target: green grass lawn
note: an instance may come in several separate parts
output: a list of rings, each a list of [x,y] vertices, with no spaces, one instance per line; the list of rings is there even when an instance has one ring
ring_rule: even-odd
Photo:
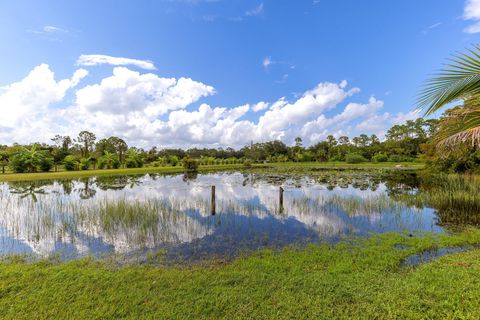
[[[126,175],[152,173],[162,173],[166,174],[175,173],[180,173],[184,172],[183,167],[179,166],[174,167],[169,166],[165,167],[160,167],[128,168],[101,170],[67,171],[28,173],[16,173],[8,172],[4,174],[0,174],[0,181],[20,181],[74,178],[104,175]],[[316,162],[308,162],[302,163],[289,162],[285,163],[280,163],[258,164],[253,165],[253,167],[289,167],[339,169],[390,169],[394,168],[400,163],[372,163],[350,164],[343,162],[326,162],[322,163]],[[229,164],[225,165],[203,165],[199,167],[199,172],[217,171],[226,170],[245,169],[244,164]],[[403,168],[412,169],[420,169],[424,168],[424,164],[420,163],[401,163]]]
[[[401,266],[401,261],[409,255],[429,249],[444,246],[476,245],[480,244],[480,231],[471,230],[457,235],[426,235],[386,234],[363,239],[350,239],[335,245],[313,245],[303,249],[288,248],[280,252],[265,250],[247,257],[240,258],[231,263],[215,263],[187,268],[183,267],[130,266],[118,268],[90,260],[62,263],[45,262],[31,263],[15,260],[0,263],[0,318],[5,319],[455,319],[480,319],[480,249],[474,249],[467,252],[449,255],[417,268]]]
[[[179,166],[167,166],[165,167],[154,167],[132,168],[111,169],[95,170],[73,171],[44,172],[30,173],[12,173],[0,174],[0,181],[20,181],[39,180],[86,177],[90,176],[113,175],[128,175],[152,173],[162,173],[166,174],[175,173],[183,173],[184,171],[183,167]],[[226,165],[212,165],[200,166],[199,172],[204,172],[220,170],[231,170],[240,168],[244,168],[243,164],[230,164]]]

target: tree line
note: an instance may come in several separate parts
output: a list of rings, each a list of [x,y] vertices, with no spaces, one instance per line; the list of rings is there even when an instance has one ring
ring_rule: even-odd
[[[409,120],[402,124],[392,126],[386,134],[385,139],[381,140],[375,135],[362,134],[356,137],[338,136],[328,135],[326,139],[308,147],[303,146],[302,137],[296,137],[294,146],[288,146],[280,140],[252,143],[237,150],[233,148],[219,148],[161,149],[154,147],[147,150],[133,146],[129,146],[123,139],[113,136],[97,140],[96,134],[88,131],[81,131],[76,138],[58,135],[52,138],[50,144],[36,143],[25,145],[0,146],[0,165],[4,171],[7,166],[14,172],[56,171],[59,167],[65,170],[75,170],[129,168],[137,168],[145,166],[178,166],[195,167],[192,160],[199,165],[207,165],[276,162],[343,161],[349,163],[374,162],[402,162],[425,161],[432,167],[444,171],[462,172],[476,170],[480,167],[480,153],[475,145],[458,144],[448,150],[438,148],[436,141],[441,137],[444,130],[450,126],[456,109],[450,109],[439,119],[423,119]],[[477,102],[465,101],[467,105]]]

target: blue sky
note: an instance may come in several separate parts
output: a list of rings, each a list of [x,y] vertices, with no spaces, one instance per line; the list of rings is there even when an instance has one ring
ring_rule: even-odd
[[[352,136],[364,132],[382,135],[389,126],[416,116],[413,112],[416,92],[424,79],[440,67],[447,57],[478,42],[480,1],[440,0],[365,1],[349,0],[209,0],[119,1],[47,1],[37,2],[17,0],[0,3],[0,40],[3,45],[0,51],[0,108],[8,114],[0,122],[0,145],[15,142],[46,141],[55,133],[75,135],[82,129],[93,130],[99,136],[116,135],[141,146],[241,146],[251,140],[258,141],[281,139],[290,145],[295,136],[301,136],[307,144],[315,143],[329,134]]]

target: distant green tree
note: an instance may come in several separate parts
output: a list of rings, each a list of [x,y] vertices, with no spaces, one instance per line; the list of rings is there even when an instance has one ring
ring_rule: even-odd
[[[81,131],[78,136],[76,140],[76,141],[79,145],[81,150],[81,154],[83,158],[88,158],[89,155],[93,148],[95,144],[96,138],[95,134],[88,131]]]
[[[2,169],[2,173],[5,173],[5,168],[8,164],[9,158],[10,158],[10,154],[6,151],[0,151],[0,165]]]

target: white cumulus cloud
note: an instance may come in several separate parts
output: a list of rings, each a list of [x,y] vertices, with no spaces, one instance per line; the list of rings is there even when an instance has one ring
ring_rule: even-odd
[[[463,18],[465,20],[470,20],[477,21],[463,30],[466,32],[471,34],[480,32],[480,0],[467,0],[465,3]]]
[[[112,74],[95,83],[88,83],[77,89],[88,72],[80,68],[69,78],[58,81],[48,65],[43,64],[36,67],[22,80],[0,88],[0,142],[7,143],[47,142],[56,134],[75,136],[82,130],[94,131],[99,138],[114,135],[125,139],[129,144],[145,147],[180,147],[185,148],[195,146],[208,147],[241,147],[253,140],[257,142],[279,139],[290,145],[296,136],[301,136],[306,145],[318,142],[329,134],[340,135],[355,135],[363,132],[381,134],[393,123],[416,117],[413,113],[391,115],[383,110],[383,102],[372,97],[365,103],[349,101],[360,89],[348,86],[346,80],[339,83],[321,82],[292,101],[282,97],[274,101],[265,101],[237,106],[212,106],[206,103],[201,103],[201,99],[216,94],[212,86],[187,78],[164,78],[152,73],[143,73],[131,70],[126,67],[113,67]]]
[[[42,64],[34,68],[23,80],[0,88],[0,111],[2,116],[0,118],[0,139],[10,140],[15,139],[26,141],[26,139],[32,140],[37,138],[43,138],[39,135],[49,127],[49,122],[45,115],[51,112],[56,112],[52,109],[52,105],[63,100],[68,90],[73,88],[78,85],[79,81],[89,73],[83,69],[76,70],[71,78],[58,81],[55,80],[53,71],[46,64]],[[34,129],[42,127],[40,131]]]

